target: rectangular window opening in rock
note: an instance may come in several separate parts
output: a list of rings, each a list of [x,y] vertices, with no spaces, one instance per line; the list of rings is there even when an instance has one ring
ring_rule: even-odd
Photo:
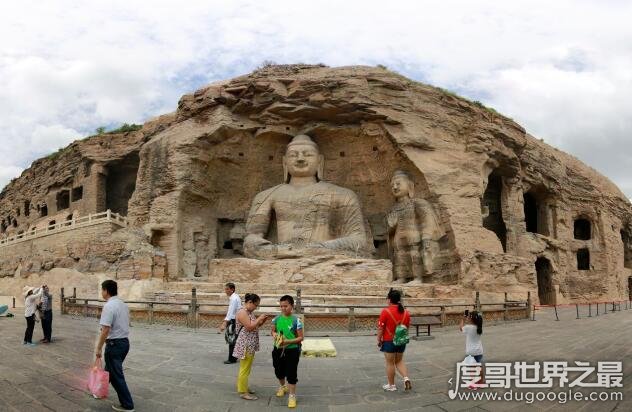
[[[28,201],[24,201],[24,216],[28,217],[30,214],[30,205],[31,207],[30,201],[26,200]]]
[[[547,201],[548,197],[544,192],[534,190],[524,193],[523,197],[523,201],[526,231],[533,233],[537,233],[546,236],[551,236],[552,232],[551,227],[553,223],[551,217],[550,208]]]
[[[42,204],[44,205],[39,206],[39,209],[40,217],[44,217],[48,215],[48,209],[46,204]]]
[[[483,217],[482,221],[483,227],[495,233],[501,243],[503,251],[507,252],[507,231],[502,212],[502,198],[503,184],[502,177],[495,172],[493,172],[489,175],[487,187],[481,200],[481,208],[483,212]]]
[[[56,198],[56,202],[57,210],[64,210],[69,208],[70,206],[70,191],[68,190],[62,190],[57,193]]]
[[[576,254],[577,260],[577,269],[580,270],[590,270],[590,254],[589,249],[585,248],[584,248],[577,250]]]
[[[73,188],[71,194],[71,201],[74,202],[81,200],[83,197],[83,186],[80,186]]]
[[[632,236],[629,229],[621,229],[620,234],[623,246],[624,267],[632,269]]]
[[[592,236],[591,235],[591,221],[586,218],[577,218],[574,222],[574,238],[578,240],[590,240]]]
[[[21,211],[19,207],[17,208],[16,209],[16,216],[19,216],[17,217],[21,216]]]
[[[106,196],[105,207],[115,213],[126,216],[128,211],[128,204],[136,188],[136,181],[140,159],[138,153],[135,152],[130,154],[121,160],[107,165],[107,173],[105,185]]]

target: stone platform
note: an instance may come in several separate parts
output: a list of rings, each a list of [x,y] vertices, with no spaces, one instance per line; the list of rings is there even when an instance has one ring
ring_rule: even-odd
[[[433,341],[410,342],[405,355],[413,385],[412,392],[384,393],[380,386],[385,382],[383,357],[377,350],[373,336],[331,338],[338,352],[336,358],[302,358],[299,365],[298,411],[360,412],[411,411],[519,411],[523,410],[560,411],[624,411],[632,409],[632,363],[627,361],[632,355],[629,342],[632,337],[632,310],[576,320],[574,308],[560,310],[560,322],[556,321],[552,311],[538,312],[538,320],[484,328],[483,340],[487,362],[529,361],[542,360],[624,361],[623,401],[554,403],[550,402],[521,403],[483,400],[457,401],[448,399],[448,381],[455,373],[455,363],[463,359],[464,339],[455,326],[438,333]],[[261,399],[254,402],[242,401],[235,393],[236,365],[224,365],[226,346],[221,335],[209,330],[201,331],[134,324],[131,330],[131,350],[125,365],[125,374],[139,412],[186,411],[287,411],[282,400],[273,396],[276,386],[271,361],[271,337],[261,335],[262,347],[254,362],[250,383]],[[53,344],[24,347],[21,342],[25,324],[22,318],[0,318],[0,411],[108,411],[116,396],[111,388],[109,400],[94,400],[84,389],[97,331],[97,320],[55,315]],[[38,323],[34,338],[39,339],[42,333]]]

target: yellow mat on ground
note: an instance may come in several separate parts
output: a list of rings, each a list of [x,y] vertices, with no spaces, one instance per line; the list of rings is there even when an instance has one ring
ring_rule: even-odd
[[[337,352],[331,340],[327,338],[315,339],[317,338],[308,338],[303,341],[302,346],[302,352],[303,356],[310,357],[337,357]]]

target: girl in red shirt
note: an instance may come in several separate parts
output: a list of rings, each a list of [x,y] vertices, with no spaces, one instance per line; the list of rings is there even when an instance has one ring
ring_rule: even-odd
[[[383,389],[387,391],[396,391],[395,378],[396,369],[404,379],[404,384],[405,390],[409,390],[413,387],[408,377],[408,373],[407,368],[403,360],[403,356],[405,349],[405,345],[398,346],[393,344],[393,338],[397,324],[402,324],[408,328],[410,324],[410,313],[405,309],[401,303],[401,292],[397,290],[391,289],[387,296],[388,306],[382,310],[378,322],[377,345],[384,354],[385,360],[387,379],[387,384],[383,385]]]

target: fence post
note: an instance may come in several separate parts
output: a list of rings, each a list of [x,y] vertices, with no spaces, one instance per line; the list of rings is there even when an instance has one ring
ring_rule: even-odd
[[[109,209],[107,209],[106,214],[106,220],[109,221],[111,220],[111,210]]]
[[[154,306],[153,302],[150,302],[149,305],[149,324],[153,324],[154,322]]]
[[[604,302],[604,314],[605,314],[609,313],[607,311],[607,304],[608,303]]]
[[[65,304],[65,300],[64,287],[61,287],[61,297],[60,304],[61,314],[65,314],[65,307],[64,309]]]
[[[475,310],[480,313],[481,313],[480,296],[480,292],[478,291],[476,291],[475,304]]]
[[[441,305],[443,306],[440,306],[440,319],[442,327],[446,325],[447,318],[445,306]]]
[[[351,332],[355,331],[355,314],[354,307],[349,307],[348,314],[348,331]]]
[[[615,304],[613,300],[612,305],[612,310],[613,312],[617,309],[615,309]]]
[[[88,300],[86,300],[88,299],[84,300],[84,317],[88,317]]]
[[[13,297],[12,302],[12,307],[14,310],[16,306],[15,305],[15,297]]]
[[[75,303],[76,299],[76,287],[74,287],[73,290],[73,299],[72,303]]]
[[[508,294],[506,291],[504,294],[504,302],[503,306],[504,310],[503,316],[503,320],[506,321],[508,320],[508,303],[507,305],[508,298]]]
[[[592,317],[591,310],[591,303],[588,303],[588,317]]]
[[[296,304],[295,309],[298,314],[303,313],[302,310],[302,305],[301,288],[297,288],[296,291]]]
[[[556,315],[556,321],[560,321],[559,320],[557,309],[557,305],[554,305],[555,317]]]
[[[599,303],[596,303],[596,315],[594,316],[599,316]]]
[[[527,306],[526,310],[527,314],[527,319],[530,319],[531,317],[531,312],[532,304],[531,293],[529,290],[527,293]]]
[[[195,323],[197,308],[197,300],[196,287],[192,288],[191,296],[191,300],[189,314],[189,321],[187,326],[190,327],[195,328]]]
[[[579,313],[579,306],[580,305],[576,304],[576,311],[577,315],[576,319],[579,319],[580,318]]]

